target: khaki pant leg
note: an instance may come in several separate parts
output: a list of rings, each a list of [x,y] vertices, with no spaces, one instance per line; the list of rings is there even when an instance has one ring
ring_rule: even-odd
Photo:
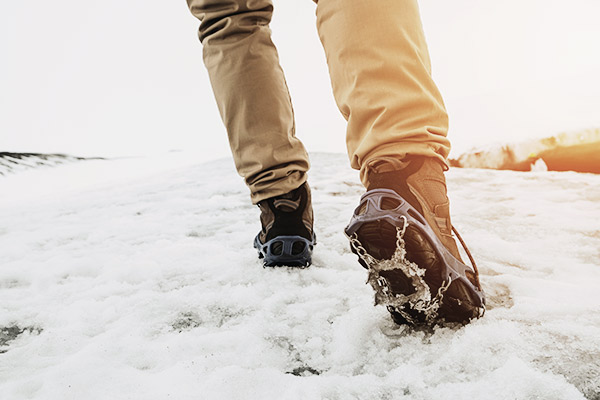
[[[271,40],[271,32],[268,26],[271,19],[273,8],[271,0],[186,0],[191,11],[200,21],[199,37],[203,45],[203,59],[208,72],[220,113],[226,127],[236,167],[250,189],[253,203],[291,191],[305,182],[309,163],[307,154],[302,144],[295,136],[295,126],[292,106],[283,72],[280,66],[277,51]]]
[[[319,0],[317,8],[317,24],[320,38],[325,50],[335,99],[340,110],[348,122],[347,135],[347,146],[352,168],[361,170],[361,179],[366,186],[365,170],[368,163],[379,158],[401,159],[407,154],[435,157],[445,163],[450,149],[450,144],[447,138],[448,118],[441,96],[431,77],[430,61],[416,0]]]

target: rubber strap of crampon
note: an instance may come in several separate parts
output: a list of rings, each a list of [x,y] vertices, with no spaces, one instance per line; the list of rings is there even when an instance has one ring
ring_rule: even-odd
[[[471,263],[475,273],[478,275],[479,274],[477,266],[475,261],[470,251],[466,245],[465,241],[464,241],[459,233],[454,226],[452,226],[452,230],[453,232],[457,237],[462,246],[466,253]]]

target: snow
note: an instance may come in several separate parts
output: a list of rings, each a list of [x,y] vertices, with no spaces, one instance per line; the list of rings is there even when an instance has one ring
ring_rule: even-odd
[[[85,161],[49,168],[32,169],[0,178],[0,391],[2,399],[413,399],[600,399],[600,176],[591,174],[453,169],[447,174],[455,224],[476,256],[489,306],[485,317],[468,325],[417,329],[395,325],[383,307],[373,307],[373,294],[342,232],[363,189],[343,154],[313,153],[311,175],[318,240],[313,265],[307,269],[263,269],[251,244],[259,228],[258,209],[250,204],[248,193],[229,159],[202,164],[180,154],[151,158]]]

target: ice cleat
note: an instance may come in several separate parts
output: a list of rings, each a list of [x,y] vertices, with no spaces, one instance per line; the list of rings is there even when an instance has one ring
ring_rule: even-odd
[[[316,242],[316,237],[313,231],[313,216],[310,189],[307,183],[287,194],[267,199],[258,203],[261,213],[261,220],[262,230],[256,236],[254,240],[254,246],[258,251],[259,258],[263,260],[263,266],[268,267],[281,266],[308,267],[312,261],[312,252]]]
[[[450,224],[449,209],[442,166],[435,159],[417,159],[401,170],[395,170],[399,166],[380,161],[371,166],[368,190],[362,197],[345,232],[350,239],[352,251],[358,255],[360,264],[368,270],[368,281],[375,291],[375,302],[386,306],[395,322],[402,324],[434,324],[438,322],[465,322],[483,315],[485,308],[485,298],[479,282],[477,268],[471,255],[457,232]],[[455,233],[470,259],[472,267],[463,263],[451,232]]]
[[[310,240],[298,235],[278,236],[263,244],[260,241],[259,234],[254,239],[254,247],[259,251],[259,258],[263,259],[263,265],[266,267],[281,266],[308,267],[312,261],[312,251],[316,241],[314,237]]]

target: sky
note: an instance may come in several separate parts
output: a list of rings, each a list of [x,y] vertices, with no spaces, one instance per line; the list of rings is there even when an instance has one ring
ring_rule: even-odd
[[[155,154],[181,150],[194,152],[201,161],[229,156],[227,140],[202,60],[202,49],[197,37],[198,22],[190,13],[185,2],[146,0],[83,2],[75,0],[4,2],[0,7],[0,151],[58,152],[86,156],[119,156]],[[508,0],[501,2],[474,0],[423,0],[419,2],[433,65],[433,75],[445,99],[450,117],[450,138],[453,144],[453,157],[472,147],[600,127],[600,54],[597,50],[600,40],[600,3],[594,0]],[[311,0],[275,1],[275,15],[271,26],[293,100],[298,134],[310,151],[345,152],[345,122],[338,111],[332,96],[325,58],[315,28],[315,5]]]

